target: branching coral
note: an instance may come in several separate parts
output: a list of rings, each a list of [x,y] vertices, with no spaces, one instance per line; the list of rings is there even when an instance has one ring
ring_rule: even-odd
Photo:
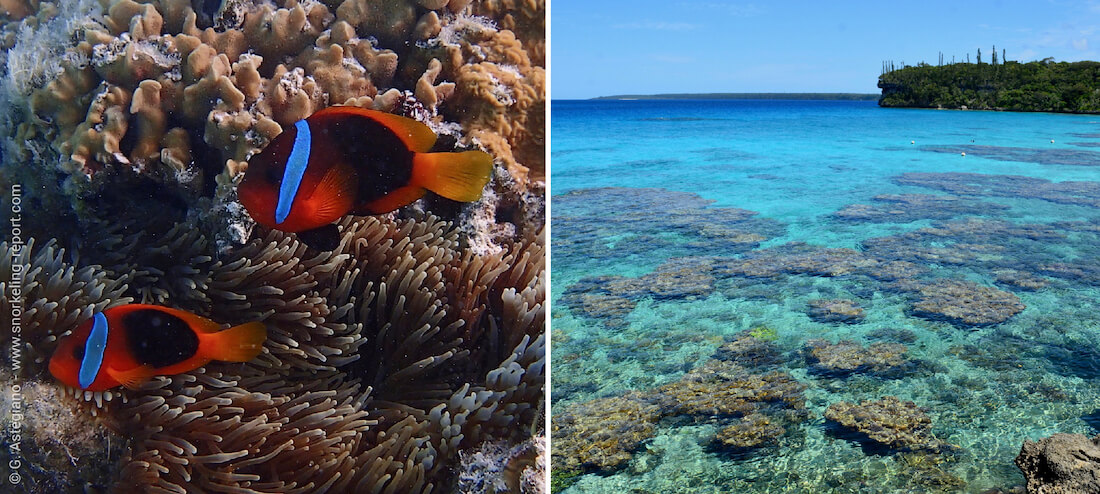
[[[105,420],[117,421],[132,441],[117,486],[121,490],[184,492],[187,485],[207,491],[270,492],[424,492],[452,487],[460,452],[490,440],[525,440],[537,418],[545,374],[543,237],[531,236],[492,256],[477,256],[462,247],[452,225],[433,217],[399,220],[372,217],[342,222],[340,248],[326,254],[309,250],[291,235],[272,231],[223,256],[197,231],[180,223],[157,235],[106,231],[109,238],[87,246],[115,246],[114,255],[92,248],[108,267],[65,261],[65,252],[52,243],[35,250],[26,284],[26,344],[45,358],[57,338],[99,309],[139,297],[192,310],[226,324],[261,319],[270,333],[262,356],[246,364],[215,363],[182,375],[156,377],[139,390],[80,394],[83,405]],[[174,266],[160,254],[181,253],[191,266]],[[113,269],[135,274],[128,286]],[[41,360],[27,370],[36,374],[45,372]]]

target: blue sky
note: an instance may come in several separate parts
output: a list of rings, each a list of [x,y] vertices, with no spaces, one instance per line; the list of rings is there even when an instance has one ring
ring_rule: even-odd
[[[1026,61],[1052,57],[1059,61],[1100,60],[1100,0],[1057,1],[927,0],[834,1],[602,0],[552,0],[551,5],[551,98],[570,99],[619,94],[726,92],[847,92],[878,93],[876,84],[883,60],[915,64],[921,61],[934,64],[942,51],[947,61],[974,58],[977,48],[982,50],[983,62],[988,62],[993,44],[1011,60]]]

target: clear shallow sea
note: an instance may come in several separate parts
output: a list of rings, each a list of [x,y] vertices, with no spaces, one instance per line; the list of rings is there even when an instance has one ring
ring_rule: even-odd
[[[1024,483],[1013,462],[1022,441],[1061,432],[1096,434],[1100,421],[1100,177],[1100,116],[882,109],[873,102],[757,101],[554,101],[552,112],[552,259],[553,403],[555,416],[595,399],[668,389],[744,331],[764,326],[774,331],[780,362],[748,373],[782,371],[803,385],[807,419],[784,423],[784,432],[760,448],[732,450],[715,445],[715,433],[741,418],[669,412],[654,424],[655,430],[617,466],[581,476],[565,492],[980,492]],[[823,415],[830,404],[882,399],[886,395],[915,402],[931,421],[930,434],[950,447],[935,451],[877,447],[865,438],[842,433]],[[881,343],[903,344],[905,365],[885,372],[867,367],[830,373],[806,349],[812,339],[853,342],[865,349]],[[863,316],[839,322],[814,313],[813,304],[838,298],[861,308]],[[981,291],[977,300],[959,300],[960,293]]]

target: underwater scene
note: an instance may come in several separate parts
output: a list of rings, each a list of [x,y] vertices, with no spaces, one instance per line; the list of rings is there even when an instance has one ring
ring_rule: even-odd
[[[543,492],[549,466],[544,392],[546,359],[546,84],[545,1],[476,0],[10,0],[0,4],[0,254],[0,346],[0,493],[314,493]]]
[[[567,493],[655,492],[670,493],[835,493],[1022,492],[1025,478],[1014,463],[1023,442],[1061,433],[1096,435],[1100,427],[1100,122],[1096,115],[884,109],[869,101],[555,101],[553,106],[552,287],[552,490]]]

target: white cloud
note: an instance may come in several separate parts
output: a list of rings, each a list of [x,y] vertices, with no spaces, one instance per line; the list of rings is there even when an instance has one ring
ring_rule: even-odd
[[[1072,46],[1079,51],[1088,51],[1088,38],[1082,38],[1080,39],[1076,39],[1072,40]]]

